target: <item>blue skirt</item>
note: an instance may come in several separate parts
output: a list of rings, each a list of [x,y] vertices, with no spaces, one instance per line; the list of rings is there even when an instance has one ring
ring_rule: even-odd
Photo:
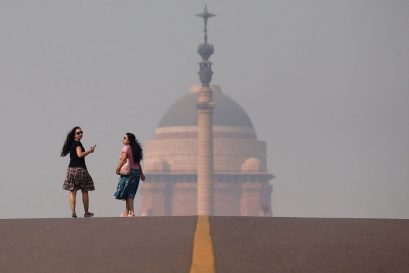
[[[140,175],[140,170],[138,169],[131,169],[131,172],[129,176],[120,175],[116,191],[114,194],[115,198],[119,200],[134,199],[139,185]]]

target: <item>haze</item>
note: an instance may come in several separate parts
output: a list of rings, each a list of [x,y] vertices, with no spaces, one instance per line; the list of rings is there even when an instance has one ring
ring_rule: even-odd
[[[59,153],[67,132],[79,124],[85,133],[82,143],[86,148],[97,143],[96,153],[86,158],[88,168],[95,181],[96,191],[91,193],[91,210],[98,216],[118,216],[124,204],[112,198],[118,177],[114,174],[125,131],[134,132],[141,142],[151,139],[161,117],[171,104],[186,93],[190,85],[199,83],[197,74],[200,57],[195,51],[203,39],[203,21],[193,15],[201,12],[207,3],[210,12],[218,15],[209,22],[209,41],[216,49],[212,58],[214,74],[212,83],[220,85],[224,93],[231,97],[245,109],[253,122],[259,138],[267,143],[268,170],[277,177],[273,180],[273,216],[298,217],[332,217],[409,218],[409,212],[409,1],[323,1],[263,1],[193,1],[189,0],[159,1],[107,1],[103,0],[37,1],[14,1],[1,0],[0,5],[0,115],[1,127],[0,158],[0,218],[69,217],[68,192],[61,189],[69,158],[60,158]],[[83,208],[78,197],[79,211]]]

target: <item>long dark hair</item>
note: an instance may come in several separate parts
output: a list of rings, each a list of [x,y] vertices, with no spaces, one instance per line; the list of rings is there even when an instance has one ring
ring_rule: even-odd
[[[133,158],[134,162],[140,162],[143,158],[143,153],[141,145],[136,138],[134,134],[130,133],[126,133],[129,143],[129,144],[132,148],[132,150]]]
[[[79,126],[75,126],[75,127],[71,129],[71,130],[67,135],[66,139],[62,148],[60,156],[63,157],[65,157],[70,151],[71,146],[73,141],[74,141],[75,131],[80,128]]]

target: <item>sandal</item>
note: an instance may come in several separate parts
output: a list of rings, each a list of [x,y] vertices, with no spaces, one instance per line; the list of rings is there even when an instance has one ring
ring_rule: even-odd
[[[76,213],[72,213],[72,218],[77,218],[77,217]]]
[[[85,218],[90,218],[94,216],[94,213],[90,212],[86,212],[84,215]]]

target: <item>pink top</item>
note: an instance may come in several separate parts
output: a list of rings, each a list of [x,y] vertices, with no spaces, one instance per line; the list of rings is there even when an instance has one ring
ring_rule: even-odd
[[[132,152],[132,148],[128,145],[124,145],[122,149],[121,154],[121,156],[123,152],[124,153],[126,154],[128,161],[129,159],[131,169],[140,169],[140,167],[139,163],[135,163],[133,159]]]

